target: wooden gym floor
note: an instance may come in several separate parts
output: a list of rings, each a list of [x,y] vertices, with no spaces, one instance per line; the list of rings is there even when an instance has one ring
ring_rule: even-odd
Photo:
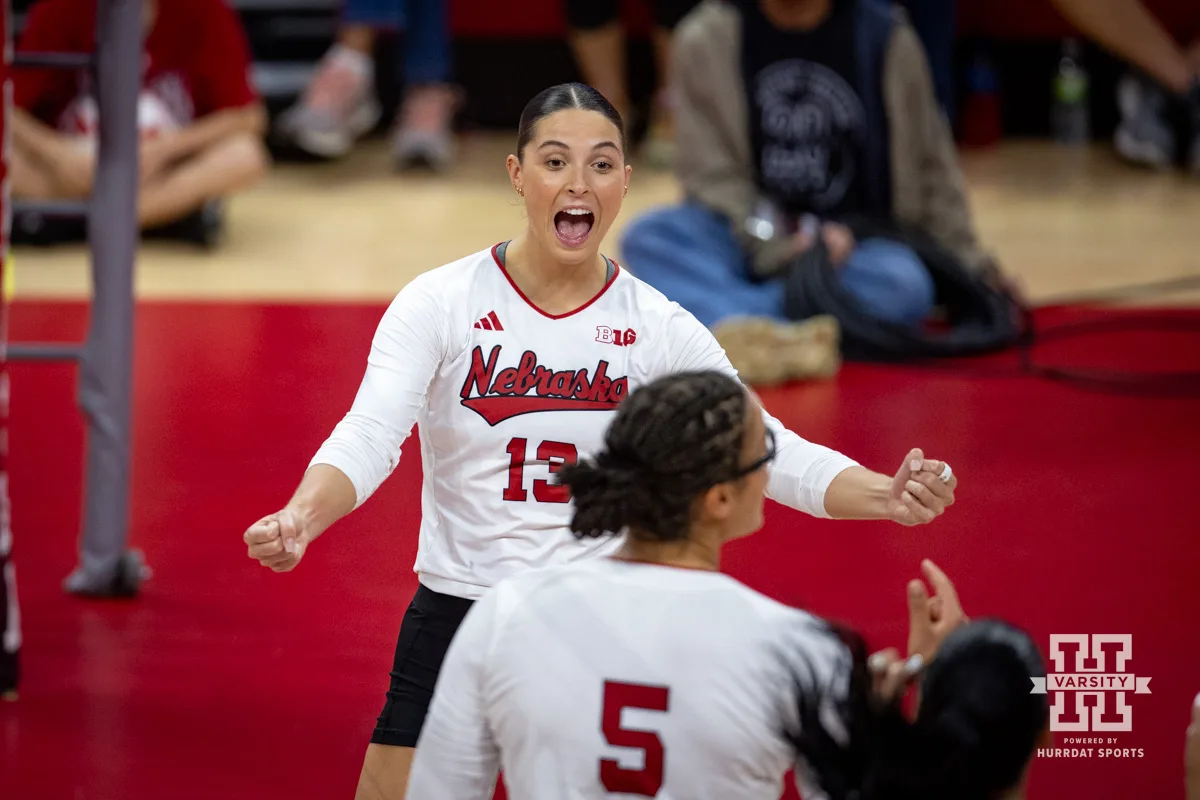
[[[230,800],[350,798],[387,681],[398,625],[413,592],[420,471],[418,442],[408,441],[396,472],[366,504],[315,543],[295,573],[275,576],[248,561],[240,536],[249,523],[285,503],[306,463],[354,398],[373,333],[387,301],[412,275],[514,234],[522,216],[502,171],[508,138],[483,137],[466,142],[461,168],[444,178],[395,177],[377,144],[337,167],[284,167],[232,206],[228,244],[208,255],[180,246],[147,245],[138,272],[130,537],[155,571],[133,602],[84,601],[63,594],[60,581],[74,565],[82,495],[84,427],[76,406],[78,370],[71,364],[11,363],[8,475],[24,637],[21,699],[0,705],[0,792],[6,800]],[[835,379],[761,392],[766,407],[799,434],[889,473],[914,445],[953,464],[961,482],[957,505],[933,525],[912,530],[882,523],[822,522],[769,503],[765,530],[728,547],[722,569],[768,595],[853,625],[876,647],[904,646],[904,585],[928,556],[951,574],[972,617],[1001,616],[1028,630],[1046,654],[1052,633],[1129,633],[1135,639],[1128,675],[1152,676],[1149,695],[1130,695],[1132,731],[1098,734],[1105,746],[1074,746],[1075,733],[1054,733],[1054,747],[1077,751],[1035,759],[1030,798],[1179,797],[1181,752],[1192,699],[1200,688],[1199,540],[1189,499],[1200,484],[1200,409],[1195,398],[1098,391],[1022,373],[1005,354],[960,365],[929,368],[848,364]],[[1200,274],[1200,181],[1128,170],[1101,149],[1067,154],[1045,145],[1016,144],[965,157],[980,230],[1035,299]],[[1058,309],[1038,312],[1043,329],[1075,320],[1150,318],[1154,329],[1101,333],[1037,345],[1038,363],[1145,370],[1200,370],[1200,309]],[[13,341],[79,341],[88,324],[86,263],[81,249],[18,252],[17,294],[9,324]],[[669,178],[638,172],[624,216],[675,195]],[[1152,299],[1196,305],[1196,293]],[[1087,695],[1067,708],[1087,714]]]
[[[213,254],[185,245],[151,243],[144,246],[136,274],[139,296],[148,299],[374,301],[388,299],[414,275],[515,234],[523,223],[522,210],[506,179],[503,162],[512,144],[508,135],[485,134],[463,138],[459,166],[448,176],[398,175],[392,171],[384,142],[369,142],[346,162],[332,165],[278,165],[267,181],[231,202],[226,243]],[[963,156],[980,238],[1023,283],[1031,300],[1200,274],[1200,181],[1174,173],[1152,174],[1119,164],[1107,147],[1068,151],[1047,143],[1017,143]],[[83,298],[89,289],[85,250],[70,247],[51,250],[17,249],[16,289],[18,298]],[[641,209],[676,198],[673,177],[635,165],[630,196],[607,241],[609,254],[619,257],[617,233]],[[1164,298],[1169,302],[1196,302],[1200,291]]]

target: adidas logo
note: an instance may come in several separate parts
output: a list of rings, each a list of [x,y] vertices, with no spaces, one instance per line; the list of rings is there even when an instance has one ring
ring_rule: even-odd
[[[478,321],[472,326],[476,329],[499,331],[504,330],[495,311],[491,311],[490,313]]]

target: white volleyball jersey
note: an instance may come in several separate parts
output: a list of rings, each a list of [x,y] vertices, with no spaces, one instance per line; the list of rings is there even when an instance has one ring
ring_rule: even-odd
[[[423,471],[422,516],[415,569],[421,582],[434,591],[474,599],[500,580],[529,568],[559,564],[615,550],[615,540],[577,542],[569,531],[571,511],[567,490],[552,483],[553,473],[565,463],[597,452],[615,407],[634,388],[668,373],[715,368],[736,374],[713,336],[689,313],[619,267],[598,295],[574,312],[556,316],[543,313],[524,297],[504,268],[496,246],[418,276],[397,294],[375,333],[363,381],[352,407],[311,461],[335,466],[351,479],[361,505],[396,467],[401,446],[415,424],[419,430]],[[825,516],[824,490],[837,474],[855,462],[827,448],[803,440],[768,418],[777,435],[779,453],[771,468],[768,496],[816,516]]]
[[[794,765],[805,799],[822,797],[808,764],[800,763],[788,736],[799,733],[801,693],[812,710],[805,723],[820,725],[826,735],[844,746],[848,730],[842,711],[851,673],[851,652],[820,620],[771,600],[723,574],[606,559],[542,570],[500,583],[472,607],[449,648],[417,747],[407,800],[487,800],[501,769],[511,797],[527,800],[607,800],[650,796],[663,800],[779,800],[786,771]]]

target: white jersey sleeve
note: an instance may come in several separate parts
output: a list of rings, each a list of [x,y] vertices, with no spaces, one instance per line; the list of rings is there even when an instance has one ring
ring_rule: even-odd
[[[408,784],[406,800],[488,800],[492,797],[500,768],[501,756],[489,724],[484,684],[497,626],[497,590],[492,590],[473,605],[451,641],[439,675],[435,692],[419,738]]]
[[[778,447],[777,457],[771,465],[767,494],[771,499],[816,517],[829,518],[824,502],[825,491],[836,476],[849,467],[858,466],[857,462],[830,448],[810,442],[789,430],[764,410],[764,421],[775,434]],[[669,368],[671,372],[718,370],[736,376],[736,371],[712,333],[685,309],[679,308],[668,320],[667,329],[673,361]]]
[[[401,290],[385,312],[374,336],[364,377],[352,406],[311,460],[310,465],[327,464],[340,470],[349,478],[356,491],[356,508],[372,495],[398,464],[401,446],[409,435],[426,401],[427,390],[444,355],[446,336],[446,312],[424,276],[419,276]]]

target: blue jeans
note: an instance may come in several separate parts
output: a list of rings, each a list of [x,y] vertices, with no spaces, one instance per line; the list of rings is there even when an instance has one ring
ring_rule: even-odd
[[[446,0],[345,0],[342,19],[343,24],[363,25],[381,29],[405,29],[404,73],[408,84],[448,83],[451,75],[450,38]]]
[[[724,217],[702,206],[688,203],[651,210],[630,223],[622,236],[621,251],[629,271],[693,314],[702,324],[710,328],[730,316],[765,317],[785,321],[782,281],[751,282],[747,260]],[[916,324],[927,318],[935,303],[935,288],[931,277],[916,253],[906,246],[884,239],[868,239],[858,243],[844,266],[839,270],[842,286],[876,317],[901,324]]]

